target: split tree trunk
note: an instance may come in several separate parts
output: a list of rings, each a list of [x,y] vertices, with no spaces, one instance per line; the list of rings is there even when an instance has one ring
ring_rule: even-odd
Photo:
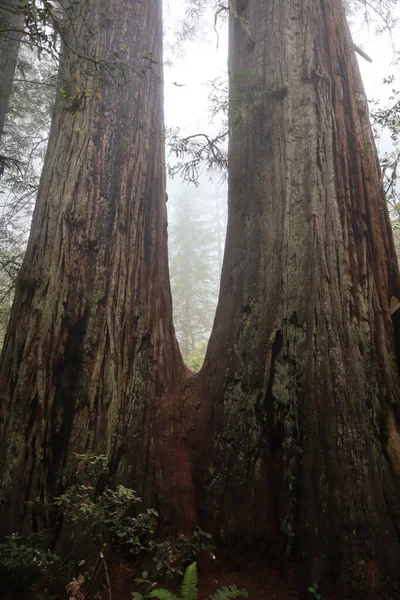
[[[20,32],[23,26],[24,20],[23,14],[19,10],[20,4],[20,0],[9,0],[6,4],[0,5],[0,71],[1,75],[0,80],[0,140],[4,132],[4,127],[10,99],[13,82],[18,56],[21,36]]]
[[[78,18],[70,18],[58,84],[70,98],[65,101],[60,93],[56,101],[50,137],[28,248],[19,278],[8,332],[4,344],[0,376],[1,404],[1,465],[2,532],[24,531],[49,525],[46,505],[68,482],[68,473],[75,472],[74,453],[106,454],[112,479],[132,486],[151,506],[156,504],[157,485],[166,486],[168,503],[179,497],[180,487],[168,494],[175,481],[161,480],[155,465],[158,445],[164,443],[171,427],[165,424],[168,391],[184,370],[173,329],[167,255],[162,63],[162,27],[161,0],[127,2],[115,0],[100,10],[96,0],[85,0],[75,8]],[[93,95],[104,67],[110,69],[108,85]],[[119,72],[113,68],[115,51],[129,68]],[[164,446],[164,456],[174,451]]]
[[[395,354],[395,337],[390,314],[391,298],[400,298],[399,274],[378,162],[368,118],[368,108],[341,0],[308,0],[289,2],[255,0],[241,4],[242,11],[230,16],[230,93],[229,220],[219,303],[203,371],[197,379],[200,397],[198,435],[194,444],[195,474],[204,521],[213,523],[221,538],[239,545],[260,543],[270,551],[296,558],[308,584],[329,578],[344,596],[377,592],[386,577],[398,584],[400,516],[400,447],[399,424],[400,379]],[[199,450],[199,440],[206,430],[213,447]]]
[[[75,452],[106,453],[113,478],[136,488],[149,504],[161,503],[178,521],[190,524],[194,520],[192,474],[196,485],[198,516],[206,528],[212,525],[221,538],[242,546],[259,544],[281,555],[288,552],[304,570],[306,583],[327,577],[351,598],[366,591],[392,598],[397,593],[383,588],[384,577],[398,584],[400,510],[398,409],[400,386],[389,303],[400,296],[399,276],[362,84],[340,0],[254,0],[240,5],[244,12],[231,17],[230,52],[231,109],[229,220],[220,299],[204,369],[188,383],[173,333],[169,285],[167,273],[162,94],[157,77],[161,62],[161,13],[159,0],[129,3],[116,0],[102,12],[89,0],[69,39],[83,56],[108,56],[124,44],[129,48],[129,64],[135,67],[142,54],[155,53],[159,62],[152,72],[131,73],[122,89],[109,85],[98,99],[57,101],[48,152],[27,253],[4,346],[0,376],[1,398],[1,463],[2,531],[24,531],[47,524],[48,515],[27,500],[50,501],[68,480]],[[59,87],[83,88],[74,62],[62,62]]]

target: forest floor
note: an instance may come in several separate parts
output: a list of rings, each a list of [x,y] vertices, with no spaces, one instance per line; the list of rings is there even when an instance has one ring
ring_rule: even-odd
[[[198,561],[198,600],[209,600],[209,596],[216,593],[221,587],[234,585],[239,589],[247,590],[249,600],[311,600],[316,597],[309,592],[302,593],[296,592],[297,583],[293,568],[289,565],[284,568],[275,565],[264,556],[252,554],[229,556],[217,551],[215,560],[203,555]],[[75,593],[66,593],[64,583],[60,586],[57,593],[47,592],[45,580],[39,581],[30,592],[18,592],[13,586],[7,587],[5,597],[0,591],[0,600],[44,600],[57,598],[59,600],[132,600],[132,593],[141,591],[134,579],[142,578],[142,572],[146,569],[145,565],[137,564],[121,559],[116,559],[109,565],[108,572],[109,586],[105,576],[99,577],[90,592],[77,589]],[[182,577],[178,576],[170,582],[164,582],[156,587],[168,589],[180,599]]]
[[[295,577],[290,571],[286,573],[284,579],[278,570],[268,566],[264,557],[262,561],[258,558],[250,556],[223,559],[218,557],[214,560],[204,558],[200,560],[198,566],[198,600],[207,600],[210,594],[215,593],[220,587],[235,584],[237,588],[247,590],[249,600],[299,600],[300,597],[296,591]],[[134,581],[140,574],[137,569],[127,563],[120,562],[112,567],[110,574],[110,579],[112,590],[112,600],[131,600],[133,591],[137,589]],[[175,581],[168,585],[159,586],[167,588],[180,597],[180,581]],[[102,600],[109,600],[110,597],[107,590],[103,596]]]

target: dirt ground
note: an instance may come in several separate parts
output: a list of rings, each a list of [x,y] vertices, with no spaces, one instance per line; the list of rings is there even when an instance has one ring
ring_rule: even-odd
[[[277,570],[267,566],[265,558],[261,561],[254,557],[247,556],[239,559],[218,558],[214,560],[208,559],[200,559],[198,566],[198,600],[205,600],[220,587],[234,584],[239,588],[247,590],[249,600],[299,600],[300,597],[296,591],[294,576],[289,572],[285,573],[284,581]],[[131,600],[132,594],[137,588],[133,579],[141,575],[139,570],[126,563],[121,562],[114,565],[110,573],[112,600]],[[180,582],[176,581],[163,586],[180,596]],[[101,600],[108,600],[111,598],[106,590]]]
[[[235,584],[237,588],[247,590],[249,600],[313,600],[313,595],[308,592],[298,593],[294,569],[289,566],[283,568],[270,562],[265,556],[261,557],[257,554],[230,557],[216,550],[216,558],[212,559],[207,555],[200,558],[198,562],[198,600],[208,600],[210,595],[215,593],[221,587]],[[131,562],[116,558],[108,568],[109,587],[107,584],[105,575],[102,569],[98,572],[92,588],[87,595],[81,592],[76,594],[74,600],[132,600],[132,592],[141,591],[135,582],[135,578],[141,578],[145,565],[136,565]],[[39,581],[30,592],[18,592],[14,589],[8,588],[5,598],[0,593],[0,600],[45,600],[49,599],[66,600],[68,597],[63,584],[56,595],[47,594],[45,581]],[[170,590],[180,598],[180,592],[182,577],[178,576],[173,581],[163,583],[159,586]]]

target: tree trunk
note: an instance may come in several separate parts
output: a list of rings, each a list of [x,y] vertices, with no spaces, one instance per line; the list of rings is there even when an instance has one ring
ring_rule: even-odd
[[[70,19],[60,70],[59,88],[65,91],[57,96],[49,143],[26,256],[19,278],[9,327],[4,344],[0,376],[1,402],[1,469],[2,531],[24,531],[49,525],[48,503],[68,482],[70,473],[75,472],[74,453],[107,454],[110,478],[132,486],[147,504],[155,505],[160,486],[166,486],[164,497],[180,506],[186,494],[168,478],[167,466],[162,475],[155,461],[160,444],[164,444],[162,456],[175,456],[166,439],[173,426],[167,425],[170,387],[185,371],[174,334],[167,257],[162,62],[162,25],[161,0],[128,3],[115,0],[100,11],[96,0],[86,0],[74,8],[79,17]],[[99,93],[93,93],[99,84],[98,73],[110,81]],[[176,458],[184,465],[185,450]],[[114,52],[120,55],[110,62]]]
[[[400,513],[399,492],[400,459],[399,416],[400,385],[390,307],[400,296],[400,280],[365,98],[341,0],[257,0],[231,4],[230,43],[230,129],[229,222],[218,309],[203,371],[189,380],[174,337],[167,267],[162,92],[158,76],[161,63],[161,0],[129,3],[115,0],[101,13],[93,0],[86,1],[67,43],[80,43],[75,50],[80,56],[109,56],[127,44],[128,64],[139,71],[112,72],[124,86],[107,85],[100,98],[88,91],[95,88],[92,75],[69,58],[61,63],[60,84],[70,101],[58,98],[30,241],[3,350],[1,370],[0,484],[3,532],[39,528],[48,523],[47,502],[66,485],[74,464],[73,452],[107,454],[110,478],[131,486],[181,526],[193,524],[195,490],[199,522],[233,545],[259,545],[278,555],[291,555],[303,571],[305,584],[329,578],[341,596],[371,594],[393,599],[398,582]],[[153,51],[159,63],[151,70],[140,68],[139,60]],[[27,500],[43,500],[43,507]]]
[[[6,5],[0,6],[0,73],[2,74],[0,80],[0,141],[4,131],[4,127],[9,104],[18,55],[21,37],[19,31],[23,28],[24,19],[23,14],[19,12],[20,0],[9,0]]]
[[[400,298],[399,274],[376,152],[368,118],[368,108],[341,0],[307,0],[290,2],[253,0],[230,12],[230,82],[229,219],[219,304],[203,370],[197,380],[198,394],[208,401],[200,406],[193,451],[200,508],[205,522],[212,523],[221,538],[233,545],[261,544],[270,551],[296,558],[308,584],[328,578],[344,596],[376,592],[387,576],[394,585],[399,581],[400,498],[399,493],[400,459],[399,413],[400,387],[390,309],[391,298]],[[199,444],[205,430],[212,448]]]

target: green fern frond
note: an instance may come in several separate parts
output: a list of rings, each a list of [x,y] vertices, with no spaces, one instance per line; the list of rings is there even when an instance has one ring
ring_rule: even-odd
[[[146,595],[147,598],[157,598],[160,600],[180,600],[177,596],[168,590],[159,588],[160,589],[155,589]]]
[[[198,563],[194,562],[186,568],[182,584],[181,592],[182,600],[197,600],[198,595],[197,586],[197,564]]]
[[[217,590],[215,594],[209,596],[210,600],[231,600],[237,598],[248,598],[248,592],[244,589],[238,589],[234,584],[229,586],[224,586]]]

